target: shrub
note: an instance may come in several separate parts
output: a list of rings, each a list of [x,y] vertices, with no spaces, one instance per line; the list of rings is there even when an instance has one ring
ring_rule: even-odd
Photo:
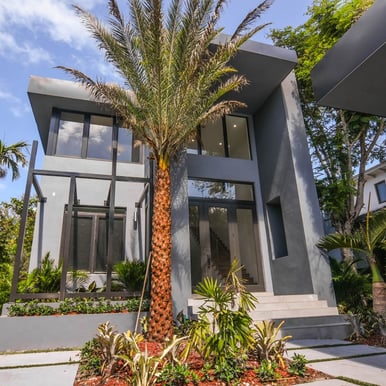
[[[288,372],[292,375],[294,375],[304,377],[306,374],[307,370],[306,368],[307,360],[304,355],[295,353],[291,359],[291,361],[288,367]]]
[[[237,267],[238,263],[234,261],[224,284],[213,278],[206,278],[198,284],[195,292],[203,298],[204,302],[198,312],[198,320],[192,326],[189,333],[189,340],[185,352],[186,356],[191,348],[195,349],[205,360],[210,361],[213,367],[218,369],[217,373],[229,373],[229,364],[241,366],[246,357],[247,351],[252,347],[254,342],[251,325],[252,320],[248,312],[254,308],[255,297],[248,292],[238,276],[241,267]]]
[[[55,266],[55,261],[49,258],[49,253],[47,253],[43,259],[40,266],[36,268],[31,272],[27,276],[27,277],[19,282],[19,292],[30,293],[48,293],[57,292],[60,290],[60,286],[62,270],[61,263],[57,266]]]
[[[124,287],[127,291],[140,291],[142,288],[144,282],[146,270],[146,264],[138,260],[129,261],[128,260],[115,264],[112,271],[116,272],[117,277],[116,277],[115,281]]]
[[[262,321],[255,323],[256,330],[255,335],[255,352],[260,360],[264,360],[268,361],[279,362],[282,368],[285,368],[283,357],[287,340],[291,339],[291,336],[287,336],[280,338],[280,330],[285,321],[280,322],[278,326],[275,326],[275,322],[271,321]]]

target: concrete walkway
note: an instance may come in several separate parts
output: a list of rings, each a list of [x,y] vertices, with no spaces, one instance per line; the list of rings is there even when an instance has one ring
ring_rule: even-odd
[[[78,367],[79,355],[79,351],[57,351],[53,352],[23,353],[0,355],[0,385],[19,386],[71,386],[73,384]]]
[[[309,362],[307,366],[323,372],[334,377],[341,377],[345,380],[337,379],[320,381],[312,383],[313,386],[334,386],[358,384],[358,382],[365,382],[371,385],[386,386],[386,349],[384,348],[353,344],[347,341],[335,340],[305,340],[301,341],[292,341],[287,344],[287,355],[290,359],[296,353],[304,355]]]
[[[302,341],[292,341],[287,344],[288,351],[286,355],[290,358],[296,353],[305,355],[309,366],[334,377],[344,377],[344,379],[321,380],[311,383],[314,386],[339,386],[358,385],[358,381],[365,382],[370,385],[386,386],[386,349],[361,345],[352,344],[348,342],[339,340],[306,340]],[[57,351],[49,352],[6,354],[0,355],[0,385],[19,386],[72,386],[78,367],[79,351]]]

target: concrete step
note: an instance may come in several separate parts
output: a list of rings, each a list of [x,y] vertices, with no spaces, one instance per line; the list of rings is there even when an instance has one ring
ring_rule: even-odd
[[[256,304],[255,311],[265,311],[290,310],[309,309],[313,308],[318,309],[323,309],[328,308],[327,302],[323,300],[312,300],[314,301],[302,302],[280,302],[264,303],[260,303]]]
[[[284,319],[285,323],[281,329],[281,336],[289,335],[298,340],[311,339],[347,339],[353,332],[351,324],[346,319],[344,315],[332,315],[326,316],[301,317],[289,318]],[[283,319],[275,319],[278,323]]]
[[[287,309],[271,310],[259,311],[253,310],[250,314],[253,320],[264,320],[281,319],[296,318],[300,317],[301,318],[319,316],[332,316],[338,315],[337,309],[334,307],[312,308],[302,308],[299,304],[299,308]]]
[[[286,303],[290,303],[294,302],[296,303],[303,302],[307,302],[311,301],[318,300],[318,296],[315,294],[309,294],[287,295],[273,295],[272,293],[260,292],[252,292],[252,293],[257,299],[259,304],[266,303],[277,303],[281,302]]]
[[[339,315],[336,307],[329,307],[326,301],[318,299],[317,295],[313,294],[287,295],[274,295],[268,292],[252,292],[258,301],[255,309],[250,314],[254,321],[271,320],[279,322],[284,320],[285,322],[281,330],[282,336],[290,335],[296,339],[345,339],[353,332],[350,323],[343,316]],[[199,307],[202,303],[202,299],[197,296],[193,296],[188,302],[191,314],[197,314]]]

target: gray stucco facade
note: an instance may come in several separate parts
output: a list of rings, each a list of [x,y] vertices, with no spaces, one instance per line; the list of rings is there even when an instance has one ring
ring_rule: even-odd
[[[214,272],[215,258],[213,254],[213,238],[216,238],[218,253],[227,253],[230,260],[237,258],[247,267],[251,289],[276,294],[315,294],[333,306],[334,302],[329,265],[315,245],[324,232],[315,189],[302,116],[293,69],[297,59],[293,52],[255,42],[247,42],[232,64],[250,80],[250,84],[238,95],[229,96],[246,102],[249,106],[243,111],[235,112],[234,116],[245,124],[249,146],[248,157],[219,156],[187,150],[172,167],[172,232],[173,236],[172,273],[173,306],[176,313],[187,308],[187,301],[197,280],[208,272]],[[111,114],[107,108],[91,100],[80,86],[72,82],[32,77],[29,86],[29,95],[43,146],[46,153],[42,169],[108,175],[113,168],[110,161],[55,155],[55,133],[53,111],[66,111],[106,115]],[[44,253],[50,251],[52,257],[59,258],[63,242],[63,218],[69,195],[69,177],[43,176],[39,182],[47,200],[38,213],[30,267],[36,266]],[[115,206],[125,208],[125,259],[138,258],[141,250],[146,252],[146,237],[138,238],[138,230],[133,221],[136,203],[144,189],[144,182],[117,181]],[[76,184],[76,196],[80,203],[92,206],[102,206],[109,195],[108,181],[83,178]],[[116,176],[147,178],[146,149],[142,149],[141,162],[117,163]],[[218,197],[219,185],[231,187],[234,197]],[[195,197],[191,186],[210,194],[218,194],[210,197]],[[141,235],[147,235],[146,221],[141,223]],[[227,240],[222,240],[214,232],[225,233]],[[140,215],[146,220],[147,211],[142,207]],[[103,281],[103,273],[94,273],[95,278],[99,275]],[[227,218],[226,224],[220,222],[220,218]],[[209,183],[210,188],[201,188]]]

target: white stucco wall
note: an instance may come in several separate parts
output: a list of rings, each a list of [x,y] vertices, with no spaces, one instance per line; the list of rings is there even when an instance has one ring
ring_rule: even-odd
[[[47,200],[44,204],[39,206],[36,219],[30,263],[30,269],[35,268],[46,253],[50,251],[50,257],[57,261],[60,256],[60,247],[63,223],[64,209],[69,200],[70,178],[66,177],[41,176],[40,181],[41,189]],[[126,257],[130,259],[139,257],[136,231],[133,226],[133,220],[135,204],[139,199],[144,188],[143,183],[117,182],[116,187],[116,206],[125,207],[127,212],[126,227]],[[93,160],[51,156],[45,156],[42,170],[66,171],[71,172],[104,174],[111,175],[111,163],[106,161]],[[81,205],[94,205],[103,206],[108,197],[109,181],[84,179],[77,178],[77,195]],[[144,164],[117,164],[117,176],[144,177]],[[142,227],[144,235],[144,220],[146,216],[142,213]],[[38,237],[39,228],[41,230],[40,237]]]

